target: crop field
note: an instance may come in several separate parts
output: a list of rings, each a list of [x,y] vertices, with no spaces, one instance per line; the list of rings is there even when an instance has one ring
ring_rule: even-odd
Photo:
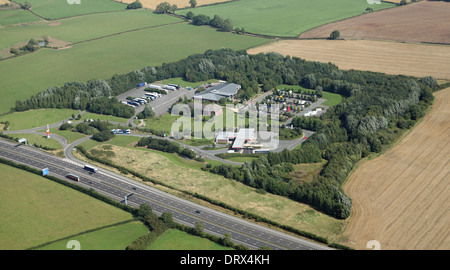
[[[105,203],[101,202],[86,195],[31,173],[5,165],[0,164],[1,177],[0,186],[0,194],[2,201],[0,212],[2,219],[0,223],[0,249],[7,250],[25,249],[73,235],[89,230],[132,219],[132,215]]]
[[[365,39],[388,40],[408,42],[450,43],[450,22],[449,18],[450,10],[450,4],[442,1],[422,1],[404,6],[372,13],[345,20],[324,25],[303,33],[299,38],[327,38],[333,30],[339,30],[341,38],[350,39]]]
[[[267,39],[257,38],[218,32],[209,28],[199,27],[183,23],[125,33],[75,45],[70,48],[62,50],[43,49],[34,53],[0,62],[0,80],[2,84],[2,94],[4,98],[0,100],[0,114],[9,111],[14,105],[16,100],[24,100],[35,94],[53,86],[61,85],[69,81],[77,81],[84,82],[91,79],[106,79],[115,74],[123,74],[135,69],[140,69],[145,66],[159,65],[175,61],[196,53],[202,53],[209,49],[218,49],[224,47],[235,49],[245,49],[265,43]],[[24,76],[28,80],[23,80]]]
[[[247,53],[252,54],[271,52],[277,52],[283,55],[289,55],[294,56],[308,60],[328,63],[331,62],[337,65],[341,69],[347,70],[352,69],[386,73],[387,74],[401,74],[419,77],[428,76],[432,76],[438,79],[450,79],[450,46],[417,44],[411,44],[388,42],[365,40],[285,40],[250,49]]]
[[[22,4],[28,1],[31,5],[31,10],[38,15],[48,19],[56,19],[87,14],[102,12],[109,12],[114,11],[125,10],[126,5],[114,1],[108,0],[81,0],[79,4],[70,4],[70,1],[62,0],[17,0],[17,2]]]
[[[0,10],[0,27],[9,25],[27,23],[39,21],[42,19],[37,16],[36,16],[29,12],[22,9],[11,9],[9,10]]]
[[[144,234],[148,233],[148,229],[142,222],[128,222],[130,223],[120,224],[86,233],[85,233],[72,237],[80,243],[80,250],[123,250],[136,239]],[[66,239],[52,243],[36,249],[38,250],[67,250],[66,244],[69,240]]]
[[[190,5],[189,0],[168,0],[164,1],[158,0],[140,0],[144,8],[147,8],[155,10],[158,4],[159,4],[163,2],[167,2],[171,4],[172,5],[176,4],[178,8],[183,8],[190,7]],[[197,7],[205,5],[207,5],[225,2],[231,1],[229,0],[196,0],[197,4]],[[117,2],[122,2],[128,4],[133,2],[136,0],[123,0]]]
[[[79,112],[77,110],[65,109],[40,109],[38,110],[31,110],[23,112],[16,112],[2,116],[0,118],[0,122],[10,121],[9,131],[27,129],[44,126],[48,124],[53,124],[70,118],[74,113],[75,115]]]
[[[342,228],[343,222],[330,217],[324,214],[314,211],[308,206],[283,197],[270,194],[259,194],[256,190],[234,180],[228,179],[221,176],[212,174],[184,165],[176,164],[162,153],[158,151],[142,149],[131,148],[120,138],[115,138],[105,144],[112,144],[109,151],[113,151],[115,155],[110,155],[108,159],[118,165],[130,167],[148,177],[165,183],[174,188],[200,194],[240,209],[245,210],[292,227],[326,237],[334,237]],[[104,144],[93,142],[88,144],[84,143],[82,144],[85,148],[96,149],[101,152]],[[118,139],[121,146],[115,146],[115,140]]]
[[[413,250],[448,250],[450,246],[450,233],[448,223],[450,219],[449,205],[450,175],[450,140],[448,132],[450,128],[450,110],[448,106],[450,99],[450,87],[435,93],[435,102],[432,109],[416,127],[399,143],[382,155],[359,166],[351,176],[344,187],[345,192],[353,199],[353,213],[343,234],[348,237],[346,244],[363,250],[369,240],[379,240],[382,249]]]
[[[350,0],[342,0],[338,1],[328,0],[317,1],[303,0],[245,0],[241,1],[235,1],[218,5],[207,6],[190,9],[181,10],[177,13],[184,14],[191,10],[195,15],[200,14],[204,14],[213,18],[216,14],[225,19],[230,17],[234,27],[243,28],[247,32],[266,35],[279,36],[297,36],[306,31],[321,25],[339,20],[363,14],[368,5],[366,1]],[[372,6],[374,10],[378,10],[395,6],[394,4],[382,2],[384,3]]]
[[[4,48],[8,48],[18,43],[26,41],[27,42],[32,38],[38,40],[46,36],[69,43],[74,43],[81,42],[114,34],[142,28],[168,24],[178,22],[180,22],[180,19],[169,16],[155,14],[146,10],[125,10],[121,12],[94,14],[63,19],[52,22],[44,21],[37,23],[30,24],[11,27],[0,28],[0,32],[2,35],[0,42],[0,49]],[[49,46],[55,46],[53,43]]]

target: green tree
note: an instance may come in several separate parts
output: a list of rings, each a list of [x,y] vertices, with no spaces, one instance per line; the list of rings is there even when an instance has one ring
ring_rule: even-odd
[[[170,8],[172,7],[170,3],[166,2],[161,2],[163,3],[158,4],[155,10],[155,13],[157,13],[161,14],[169,12]]]
[[[193,12],[189,11],[190,12],[187,12],[185,16],[186,16],[187,19],[192,20],[194,16],[195,16]]]
[[[210,21],[211,21],[209,16],[202,14],[200,14],[193,17],[193,24],[196,25],[209,25]]]
[[[147,216],[151,215],[153,213],[152,210],[151,206],[146,203],[142,203],[136,211],[136,216],[143,219]]]
[[[339,38],[340,36],[340,32],[337,30],[335,30],[330,34],[329,39],[334,40]]]
[[[197,1],[195,0],[190,0],[189,3],[191,7],[191,8],[195,8],[197,5]]]
[[[173,14],[175,14],[175,12],[178,8],[176,4],[174,4],[169,8],[169,12]]]
[[[129,9],[138,9],[143,7],[142,3],[138,0],[135,1],[135,2],[128,4],[126,8]]]
[[[197,221],[195,224],[194,231],[195,234],[201,236],[203,234],[204,226],[201,222]]]

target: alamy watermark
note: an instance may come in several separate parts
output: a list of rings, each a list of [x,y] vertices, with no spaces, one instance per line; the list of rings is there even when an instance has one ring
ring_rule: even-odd
[[[180,103],[173,106],[171,112],[171,116],[181,116],[172,124],[171,131],[171,136],[175,139],[215,139],[218,133],[225,132],[237,132],[242,129],[252,131],[259,143],[262,142],[267,145],[277,145],[279,132],[279,116],[280,110],[278,104],[273,104],[269,106],[266,104],[260,104],[257,106],[253,104],[244,105],[240,104],[227,104],[223,107],[214,103],[209,103],[204,105],[201,98],[195,98],[192,106]]]
[[[81,0],[66,0],[69,5],[77,4],[81,4]]]

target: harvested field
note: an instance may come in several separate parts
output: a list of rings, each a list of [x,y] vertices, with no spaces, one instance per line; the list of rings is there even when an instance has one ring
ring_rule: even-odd
[[[450,139],[449,135],[450,127],[450,87],[435,94],[436,99],[432,109],[418,125],[400,142],[384,154],[361,165],[350,177],[344,187],[345,192],[353,199],[353,211],[344,233],[347,240],[346,245],[360,249],[366,249],[367,242],[371,240],[379,241],[383,250],[392,249],[417,250],[450,250],[450,230],[449,226],[450,216],[449,208],[450,190]]]
[[[450,46],[444,45],[412,44],[364,40],[333,40],[286,40],[268,44],[247,50],[249,54],[265,53],[270,52],[277,52],[283,55],[289,55],[302,58],[307,60],[323,62],[331,62],[337,65],[340,69],[347,70],[351,69],[378,72],[382,72],[388,74],[401,74],[419,77],[427,76],[429,75],[439,79],[450,79]]]
[[[189,0],[168,0],[164,1],[160,0],[140,0],[144,8],[148,8],[153,10],[156,9],[156,6],[163,2],[167,2],[173,5],[173,4],[177,5],[178,8],[183,8],[190,7],[190,5]],[[197,7],[200,6],[218,3],[227,2],[231,0],[197,0]],[[122,0],[124,1],[119,1],[117,2],[122,2],[128,4],[133,2],[136,0]]]
[[[422,1],[399,7],[380,11],[321,26],[301,34],[299,38],[327,38],[333,30],[338,30],[340,33],[340,37],[346,39],[369,39],[414,42],[450,43],[450,22],[449,18],[450,10],[450,3],[438,1]]]

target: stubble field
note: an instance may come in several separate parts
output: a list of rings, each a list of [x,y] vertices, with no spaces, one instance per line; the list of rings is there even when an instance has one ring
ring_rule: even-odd
[[[350,39],[365,39],[388,40],[406,42],[415,42],[450,43],[450,20],[448,19],[450,12],[450,3],[439,1],[422,1],[408,5],[371,13],[340,21],[324,25],[308,31],[300,35],[300,38],[327,38],[333,30],[339,30],[341,38]]]
[[[412,44],[364,40],[283,40],[247,50],[249,54],[265,53],[270,52],[277,52],[283,55],[289,55],[313,61],[325,62],[326,63],[331,62],[337,65],[341,69],[347,70],[351,69],[378,72],[396,75],[399,74],[421,77],[430,75],[438,79],[450,79],[450,46],[438,45]]]
[[[450,217],[449,207],[450,185],[450,140],[449,136],[450,126],[450,110],[448,106],[450,99],[450,88],[435,93],[436,99],[432,109],[424,118],[402,141],[382,155],[361,165],[350,177],[344,187],[345,192],[353,199],[353,211],[343,235],[347,239],[345,244],[360,249],[365,249],[368,241],[373,240],[380,241],[381,249],[412,250],[448,250],[450,246],[450,230],[448,224]]]

